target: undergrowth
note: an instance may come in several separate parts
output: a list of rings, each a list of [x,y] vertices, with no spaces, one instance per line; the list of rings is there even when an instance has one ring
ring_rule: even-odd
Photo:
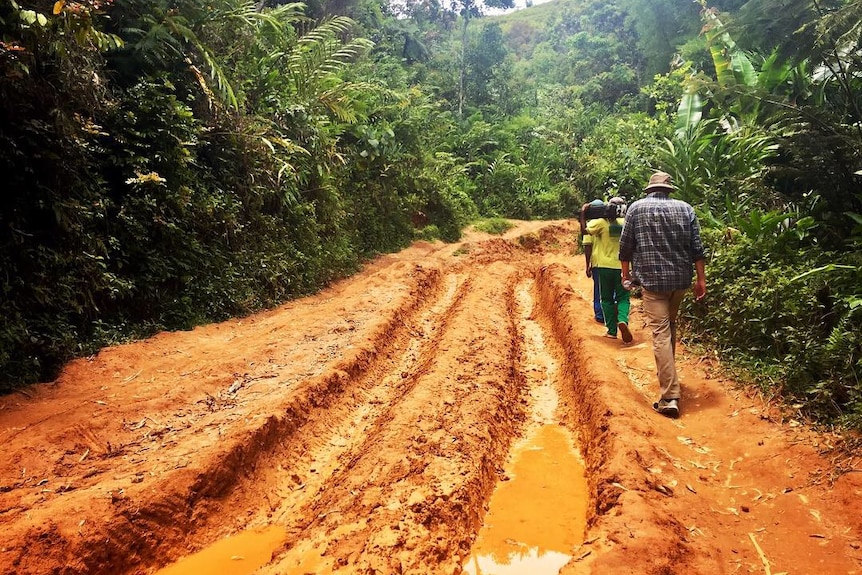
[[[509,221],[503,218],[496,218],[489,218],[478,221],[474,225],[474,229],[480,232],[496,235],[501,235],[513,227],[513,224]]]
[[[782,401],[812,420],[827,424],[831,423],[862,430],[862,309],[857,291],[862,284],[862,255],[856,252],[832,253],[816,248],[786,243],[780,247],[768,238],[753,241],[743,236],[732,237],[706,234],[713,255],[708,265],[708,295],[705,303],[696,303],[687,297],[682,313],[693,337],[715,349],[725,364],[741,370],[769,396],[780,396]]]

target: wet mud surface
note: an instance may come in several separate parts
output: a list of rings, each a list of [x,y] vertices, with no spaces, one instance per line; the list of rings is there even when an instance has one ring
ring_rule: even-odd
[[[591,319],[591,284],[576,253],[576,222],[524,222],[500,238],[470,232],[460,244],[422,243],[373,261],[360,273],[316,295],[261,314],[111,348],[69,364],[58,379],[0,398],[0,574],[174,574],[183,572],[183,558],[222,545],[232,572],[265,575],[315,573],[495,573],[484,558],[556,559],[528,572],[573,574],[590,573],[862,573],[861,460],[831,449],[838,438],[810,430],[719,375],[714,359],[678,348],[684,395],[680,420],[666,419],[650,410],[657,390],[649,335],[636,299],[630,324],[636,340],[630,347],[602,337],[605,330]],[[530,472],[545,464],[556,471],[530,480]],[[540,527],[517,531],[538,510]],[[506,534],[506,513],[515,513],[511,536]]]

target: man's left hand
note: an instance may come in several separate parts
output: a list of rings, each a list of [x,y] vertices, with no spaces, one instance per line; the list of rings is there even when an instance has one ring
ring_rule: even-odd
[[[698,301],[702,300],[706,294],[706,280],[699,280],[695,282],[693,292],[694,290],[695,299]]]

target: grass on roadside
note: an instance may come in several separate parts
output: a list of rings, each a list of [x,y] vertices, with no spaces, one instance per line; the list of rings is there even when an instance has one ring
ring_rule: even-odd
[[[503,218],[495,217],[493,218],[488,218],[480,220],[474,224],[474,230],[494,235],[500,235],[512,228],[514,224]]]

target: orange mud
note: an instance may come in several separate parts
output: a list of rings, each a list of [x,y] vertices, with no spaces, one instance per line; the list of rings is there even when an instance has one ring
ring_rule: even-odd
[[[357,275],[318,294],[257,315],[114,347],[68,365],[58,379],[0,398],[0,574],[129,574],[178,573],[197,558],[214,562],[205,571],[285,575],[307,573],[458,574],[477,568],[490,538],[523,550],[521,559],[565,558],[565,564],[523,568],[531,574],[862,574],[862,481],[859,458],[833,449],[837,437],[812,431],[719,376],[715,361],[680,348],[677,353],[684,387],[681,419],[667,420],[649,409],[657,390],[650,342],[636,299],[632,315],[633,347],[605,339],[591,312],[592,286],[575,251],[576,223],[523,222],[500,239],[471,232],[460,244],[418,243],[403,252],[378,258]],[[502,534],[505,514],[528,521],[532,511],[543,512],[543,527]],[[541,466],[558,469],[546,482],[529,475]],[[586,470],[564,463],[580,454]]]

